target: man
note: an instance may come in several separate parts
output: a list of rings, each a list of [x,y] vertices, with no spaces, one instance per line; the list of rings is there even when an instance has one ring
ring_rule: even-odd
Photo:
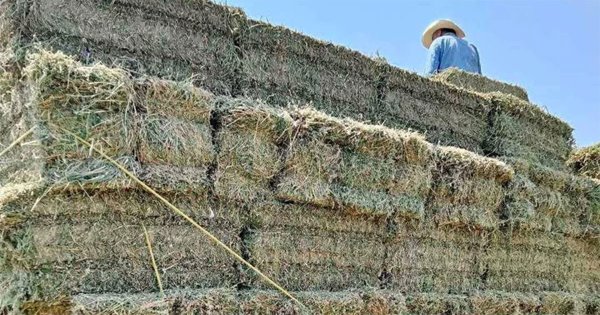
[[[448,68],[453,67],[469,72],[481,74],[481,66],[478,52],[476,47],[463,39],[465,35],[464,31],[452,21],[443,19],[435,21],[427,27],[422,37],[422,42],[425,47],[429,49],[429,54],[425,71],[426,76],[431,76]]]

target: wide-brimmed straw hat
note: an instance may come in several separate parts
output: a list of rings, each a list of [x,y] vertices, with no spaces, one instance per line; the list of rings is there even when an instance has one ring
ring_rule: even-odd
[[[440,29],[446,28],[454,30],[459,38],[464,38],[465,34],[463,30],[456,24],[453,21],[445,19],[441,19],[431,23],[425,30],[422,36],[422,44],[426,47],[424,48],[429,48],[433,41],[432,37],[435,32]]]

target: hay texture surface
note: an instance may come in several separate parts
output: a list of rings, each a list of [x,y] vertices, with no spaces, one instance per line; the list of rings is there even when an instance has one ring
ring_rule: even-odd
[[[139,73],[160,76],[167,79],[184,80],[194,75],[194,82],[214,92],[231,94],[238,61],[235,49],[232,31],[238,26],[243,15],[240,11],[206,2],[191,2],[179,1],[166,4],[155,1],[74,1],[36,0],[30,2],[27,16],[20,21],[25,30],[24,37],[37,41],[41,41],[46,47],[63,51],[78,57],[84,62],[101,61],[108,64],[115,64]]]
[[[523,159],[546,166],[556,168],[563,168],[573,145],[572,129],[568,124],[548,113],[538,106],[521,100],[516,97],[499,93],[492,93],[487,96],[493,105],[488,132],[484,146],[486,153],[498,156],[504,156]]]
[[[248,20],[247,25],[239,35],[239,43],[242,53],[242,85],[246,96],[264,99],[270,104],[285,105],[292,103],[306,104],[311,102],[320,110],[343,117],[347,116],[358,118],[370,119],[377,100],[377,81],[375,63],[370,59],[358,53],[339,46],[317,40],[282,27],[274,26],[263,22]]]
[[[487,118],[490,107],[488,101],[467,91],[421,77],[419,75],[395,68],[387,64],[380,64],[380,75],[384,78],[382,88],[380,92],[382,96],[380,107],[386,110],[381,112],[382,118],[377,120],[395,128],[414,129],[424,134],[429,142],[460,147],[476,152],[480,152],[480,145],[485,138],[487,125]]]
[[[351,214],[345,211],[304,206],[282,204],[276,201],[271,201],[254,207],[251,211],[253,221],[246,242],[250,258],[259,268],[275,278],[285,287],[292,290],[321,290],[338,291],[350,288],[377,287],[385,253],[384,241],[387,234],[386,216],[371,216]],[[253,287],[268,288],[264,283],[251,280]]]
[[[442,72],[435,75],[432,79],[441,81],[451,85],[481,93],[485,93],[498,92],[514,96],[524,101],[529,101],[527,93],[523,88],[515,85],[494,80],[484,76],[463,71],[456,68],[451,68],[445,70]]]
[[[567,165],[575,172],[580,175],[586,176],[600,180],[600,143],[584,148],[578,150],[572,153],[567,161]]]
[[[287,150],[284,170],[277,187],[277,195],[280,199],[308,203],[319,206],[340,206],[358,213],[392,215],[397,213],[410,217],[421,217],[424,212],[424,201],[431,185],[432,154],[430,145],[426,143],[420,135],[379,126],[367,125],[348,119],[343,120],[328,116],[307,107],[293,112],[296,129]]]

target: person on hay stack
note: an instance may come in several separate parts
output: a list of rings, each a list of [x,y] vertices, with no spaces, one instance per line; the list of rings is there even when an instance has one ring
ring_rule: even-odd
[[[481,74],[481,68],[479,54],[477,49],[474,45],[463,39],[465,35],[464,31],[456,24],[450,20],[442,19],[433,22],[427,27],[422,36],[422,43],[429,51],[425,72],[425,76],[430,76],[443,71],[445,69],[452,67],[460,69],[467,72]]]

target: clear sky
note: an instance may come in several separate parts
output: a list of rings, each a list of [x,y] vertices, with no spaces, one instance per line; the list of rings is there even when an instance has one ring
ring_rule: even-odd
[[[600,0],[455,0],[451,1],[415,0],[409,1],[387,0],[226,0],[227,4],[243,8],[248,16],[291,28],[311,36],[343,45],[368,55],[373,55],[377,52],[397,67],[423,73],[426,55],[426,50],[421,46],[420,37],[425,27],[434,20],[440,18],[451,18],[465,30],[468,40],[476,44],[481,55],[483,75],[524,86],[533,102],[546,108],[553,114],[568,122],[575,130],[574,134],[578,146],[586,146],[600,141]]]

